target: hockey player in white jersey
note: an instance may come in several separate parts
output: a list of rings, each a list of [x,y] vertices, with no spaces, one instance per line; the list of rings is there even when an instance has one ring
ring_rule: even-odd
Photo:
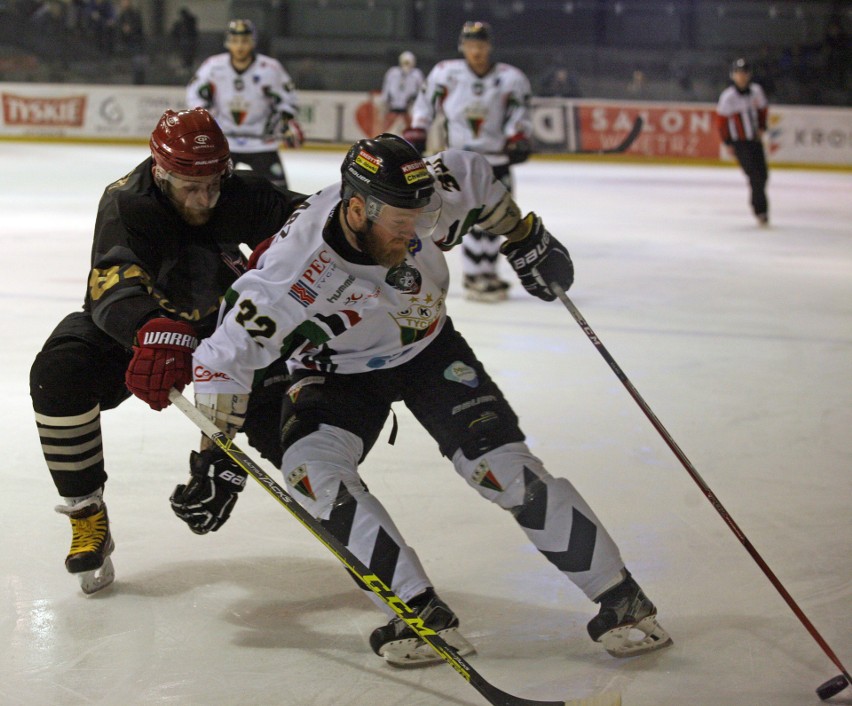
[[[299,147],[303,140],[302,130],[296,119],[300,108],[292,79],[277,59],[256,52],[256,34],[254,25],[250,20],[236,19],[230,21],[226,35],[225,46],[229,51],[211,56],[201,64],[187,87],[186,101],[189,108],[204,107],[213,115],[228,139],[234,164],[243,163],[265,176],[282,188],[288,187],[285,172],[278,149],[281,142],[290,147]]]
[[[491,27],[485,22],[465,22],[459,37],[459,50],[465,58],[441,61],[430,72],[412,110],[411,128],[403,135],[423,152],[425,148],[427,131],[441,111],[446,123],[446,143],[449,147],[478,152],[486,157],[495,174],[511,193],[512,187],[511,165],[525,161],[531,153],[531,124],[528,107],[531,90],[528,78],[517,68],[505,63],[492,61]],[[498,277],[497,267],[500,238],[474,227],[462,246],[463,283],[468,298],[481,301],[499,301],[507,299],[509,284]]]
[[[410,119],[409,111],[419,92],[424,80],[423,72],[416,66],[416,57],[411,51],[403,51],[398,58],[398,64],[389,68],[384,75],[380,99],[387,115],[384,120],[385,132],[401,134],[409,127]]]
[[[555,298],[545,282],[569,289],[574,268],[567,250],[547,231],[536,213],[524,216],[482,155],[452,149],[423,160],[411,145],[392,133],[355,142],[342,163],[342,181],[320,190],[301,205],[252,269],[233,284],[216,332],[200,344],[193,358],[195,395],[237,398],[248,393],[255,373],[285,355],[292,376],[281,417],[282,471],[288,491],[422,618],[464,656],[475,648],[459,631],[459,619],[437,593],[414,550],[405,541],[380,501],[370,493],[357,470],[378,438],[394,402],[402,401],[430,434],[464,480],[482,496],[511,513],[529,539],[556,568],[601,607],[587,631],[616,657],[656,650],[672,641],[656,620],[656,610],[624,566],[617,547],[593,511],[567,479],[551,475],[529,449],[512,408],[445,311],[450,276],[445,255],[473,223],[506,238],[502,249],[528,292],[548,302]],[[371,648],[393,665],[408,666],[442,661],[398,616],[371,633]]]

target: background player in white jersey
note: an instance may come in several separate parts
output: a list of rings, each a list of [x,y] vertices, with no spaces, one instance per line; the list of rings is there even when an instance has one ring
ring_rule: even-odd
[[[567,250],[548,232],[534,212],[525,217],[482,155],[451,149],[423,161],[418,151],[397,135],[387,134],[355,143],[342,162],[342,181],[320,190],[302,204],[252,269],[234,284],[217,331],[199,345],[194,357],[195,394],[246,395],[255,373],[285,355],[292,377],[281,418],[282,471],[289,492],[433,628],[464,655],[474,648],[458,631],[459,619],[438,595],[413,549],[408,546],[382,504],[368,490],[357,470],[381,432],[394,402],[403,401],[468,484],[482,496],[510,512],[531,541],[556,568],[602,607],[587,626],[590,636],[619,658],[669,645],[671,639],[655,620],[656,610],[624,566],[617,547],[595,514],[567,479],[552,476],[529,450],[515,412],[445,312],[449,275],[445,252],[461,241],[465,225],[474,223],[507,239],[501,248],[528,292],[548,302],[555,298],[546,282],[569,288],[573,281],[573,266]],[[371,634],[371,648],[393,665],[414,665],[442,660],[397,617]],[[634,625],[643,637],[630,637]]]
[[[492,61],[491,28],[486,22],[465,22],[460,34],[459,49],[465,58],[441,61],[430,72],[413,108],[411,129],[403,135],[423,152],[426,145],[426,132],[440,110],[445,116],[448,147],[478,152],[486,157],[495,174],[511,193],[512,187],[511,165],[525,161],[531,153],[531,126],[528,105],[531,90],[528,78],[514,66]],[[475,227],[462,245],[464,285],[468,298],[483,301],[499,301],[507,299],[509,284],[498,277],[497,267],[500,238]]]
[[[386,112],[384,123],[386,132],[401,134],[409,127],[410,121],[409,111],[420,90],[424,80],[423,72],[416,66],[416,57],[411,51],[404,51],[399,55],[398,65],[390,67],[384,75],[381,94],[381,100]]]
[[[229,141],[235,166],[243,163],[270,179],[284,189],[287,185],[285,170],[278,151],[281,141],[290,147],[298,147],[303,140],[301,128],[295,119],[299,108],[294,85],[288,73],[276,59],[256,52],[256,36],[253,22],[237,18],[229,23],[225,44],[228,51],[210,57],[203,62],[188,85],[186,99],[188,107],[205,107],[215,117]]]
[[[751,192],[750,201],[753,212],[761,225],[768,225],[769,211],[766,190],[768,178],[768,168],[762,139],[767,127],[768,102],[762,87],[752,81],[751,65],[743,58],[738,58],[732,63],[730,75],[732,83],[721,93],[717,107],[717,123],[722,141],[731,148],[738,162],[748,178]]]

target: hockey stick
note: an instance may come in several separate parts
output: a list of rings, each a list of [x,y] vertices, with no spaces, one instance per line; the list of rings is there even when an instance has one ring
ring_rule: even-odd
[[[434,631],[424,625],[423,621],[378,577],[307,511],[282,487],[250,458],[209,419],[178,391],[172,388],[168,397],[192,422],[239,466],[250,475],[332,553],[367,589],[371,590],[405,622],[419,638],[427,644],[457,672],[495,706],[620,706],[621,701],[619,693],[606,693],[585,699],[566,701],[542,701],[522,698],[503,691],[487,681],[451,646]]]
[[[718,499],[627,377],[562,288],[557,283],[550,283],[549,288],[558,297],[625,387],[669,447],[701,490],[795,614],[832,662],[841,670],[842,674],[824,683],[816,690],[820,698],[824,700],[842,691],[852,680],[849,673],[832,650],[781,583]]]
[[[570,152],[572,154],[616,154],[626,152],[633,144],[641,132],[644,124],[642,116],[637,116],[629,132],[621,142],[613,147],[600,149],[588,150],[580,149]]]

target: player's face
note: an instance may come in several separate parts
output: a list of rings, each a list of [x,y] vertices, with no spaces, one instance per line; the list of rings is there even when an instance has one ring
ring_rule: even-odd
[[[736,70],[732,72],[732,79],[738,88],[743,89],[748,85],[751,79],[751,73],[747,71],[741,70]]]
[[[242,62],[250,57],[254,50],[255,44],[251,35],[247,34],[241,35],[229,35],[227,42],[227,48],[230,53],[233,60],[237,62]]]
[[[424,209],[402,209],[385,205],[382,209],[380,217],[373,221],[364,238],[364,249],[378,264],[388,268],[401,264],[408,253],[408,248],[411,241],[416,235],[416,226]]]
[[[462,41],[461,47],[463,56],[473,69],[477,72],[483,71],[489,67],[490,62],[491,46],[490,42],[477,39],[467,39]]]
[[[208,222],[221,193],[222,174],[200,177],[183,177],[167,172],[160,182],[164,191],[180,215],[188,224],[196,226],[202,225]]]

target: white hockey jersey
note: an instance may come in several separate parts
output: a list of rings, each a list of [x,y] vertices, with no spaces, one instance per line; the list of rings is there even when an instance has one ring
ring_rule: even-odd
[[[474,151],[484,155],[492,165],[508,164],[508,159],[503,152],[506,139],[516,134],[531,135],[532,127],[528,107],[531,88],[528,78],[516,67],[503,63],[495,63],[485,76],[477,76],[463,58],[441,61],[430,72],[412,110],[412,127],[428,129],[439,109],[445,114],[447,125],[447,145],[451,148]]]
[[[348,245],[337,222],[340,187],[339,182],[318,192],[297,209],[254,269],[240,277],[226,296],[222,319],[215,333],[201,342],[193,357],[195,392],[242,393],[250,390],[254,373],[268,366],[283,354],[288,355],[290,370],[309,369],[351,374],[396,366],[410,360],[431,342],[445,323],[449,272],[444,252],[457,244],[473,224],[484,219],[506,195],[506,188],[494,178],[488,161],[474,153],[452,150],[429,157],[426,162],[436,179],[436,197],[443,203],[435,232],[412,239],[405,262],[388,270]]]
[[[716,110],[718,117],[721,137],[724,141],[759,140],[759,131],[766,129],[767,120],[768,102],[762,87],[755,83],[750,83],[747,92],[739,91],[736,86],[730,85],[721,93]]]
[[[381,98],[388,110],[397,111],[406,111],[416,98],[424,80],[423,72],[415,67],[406,72],[399,66],[393,66],[386,71],[383,82]]]
[[[294,85],[288,73],[276,59],[257,53],[252,64],[243,71],[236,71],[227,52],[211,56],[202,63],[187,87],[186,103],[189,108],[202,107],[208,109],[215,118],[229,141],[231,150],[235,152],[254,153],[276,150],[280,140],[282,112],[297,117],[299,107]]]

